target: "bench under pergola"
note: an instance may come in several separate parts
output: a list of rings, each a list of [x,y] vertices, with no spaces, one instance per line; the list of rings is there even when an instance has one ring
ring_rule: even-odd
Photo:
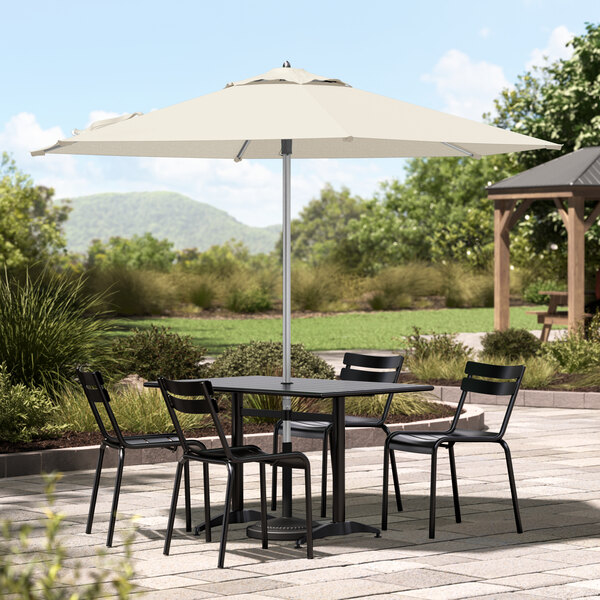
[[[600,215],[600,147],[588,147],[560,157],[501,181],[487,188],[489,198],[494,199],[494,329],[503,331],[509,327],[510,248],[510,231],[536,200],[553,200],[568,232],[568,306],[567,323],[570,331],[575,330],[584,318],[585,272],[585,234]],[[586,202],[594,202],[591,212],[585,217]]]

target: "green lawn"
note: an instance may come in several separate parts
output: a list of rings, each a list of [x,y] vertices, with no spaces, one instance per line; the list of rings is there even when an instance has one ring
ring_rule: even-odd
[[[301,343],[310,350],[361,349],[393,349],[405,347],[402,336],[411,334],[413,325],[420,328],[422,333],[448,333],[493,331],[493,308],[474,308],[468,309],[413,310],[387,312],[359,313],[344,313],[328,316],[298,318],[292,319],[292,343]],[[189,335],[200,345],[208,349],[209,354],[220,354],[226,347],[254,340],[281,340],[282,322],[280,318],[233,319],[172,318],[146,318],[142,319],[116,319],[114,335],[126,335],[134,328],[146,328],[152,324],[166,326],[181,335]],[[524,314],[532,307],[511,307],[510,312],[511,327],[538,329],[535,315]],[[535,307],[540,311],[544,307]]]

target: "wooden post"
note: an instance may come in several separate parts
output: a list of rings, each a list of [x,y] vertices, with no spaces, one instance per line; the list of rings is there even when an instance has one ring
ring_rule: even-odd
[[[508,329],[509,325],[510,273],[510,230],[508,226],[508,221],[516,202],[512,200],[498,199],[494,201],[494,329],[502,331]]]
[[[567,222],[568,240],[568,326],[569,332],[574,332],[583,320],[584,308],[585,262],[585,226],[584,213],[585,199],[581,197],[573,197],[568,200],[568,218]]]

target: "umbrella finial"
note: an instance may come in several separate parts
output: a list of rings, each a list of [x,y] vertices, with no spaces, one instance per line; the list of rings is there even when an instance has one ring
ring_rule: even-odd
[[[283,63],[282,67],[285,68],[291,68],[291,64],[287,60]]]

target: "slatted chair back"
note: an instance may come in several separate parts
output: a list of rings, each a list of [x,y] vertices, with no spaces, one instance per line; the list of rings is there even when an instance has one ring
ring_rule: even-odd
[[[345,353],[343,360],[344,366],[340,373],[340,379],[345,380],[389,383],[393,383],[397,382],[403,364],[404,356],[400,355],[390,356],[372,356],[354,353]],[[381,417],[380,422],[384,422],[387,418],[394,394],[389,394]]]
[[[93,414],[100,430],[105,439],[114,443],[118,443],[123,446],[127,445],[111,406],[111,400],[108,392],[105,387],[102,375],[99,371],[92,372],[77,368],[77,374]],[[99,409],[99,405],[103,407],[104,413],[109,420],[105,423],[105,418]],[[112,430],[114,435],[108,433]]]
[[[461,395],[450,431],[456,428],[468,392],[498,396],[509,396],[507,407],[499,430],[496,439],[501,439],[506,431],[523,377],[525,366],[519,365],[515,366],[493,365],[471,361],[467,361],[465,368],[466,377],[461,382]]]
[[[218,415],[218,406],[213,394],[213,390],[211,382],[207,380],[183,381],[169,380],[159,376],[158,381],[176,432],[185,453],[189,452],[189,445],[183,433],[178,417],[177,412],[188,414],[206,414],[210,415],[220,440],[223,449],[228,460],[235,461]]]

